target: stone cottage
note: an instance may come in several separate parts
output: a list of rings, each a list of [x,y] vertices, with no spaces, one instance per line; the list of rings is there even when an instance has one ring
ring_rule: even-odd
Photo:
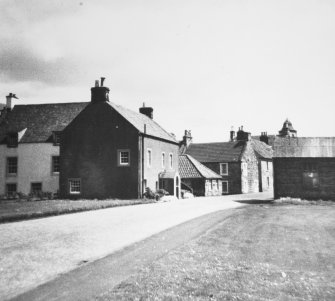
[[[222,176],[222,194],[234,194],[255,192],[264,191],[271,191],[273,187],[272,160],[272,148],[265,143],[251,138],[251,134],[243,130],[241,126],[235,138],[235,132],[231,130],[230,137],[230,141],[226,142],[204,143],[192,143],[192,139],[189,134],[191,133],[186,131],[182,141],[180,149],[182,153],[191,156],[215,172]]]

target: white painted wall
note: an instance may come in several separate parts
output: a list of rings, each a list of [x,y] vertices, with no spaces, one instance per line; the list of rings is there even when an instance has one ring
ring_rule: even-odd
[[[59,156],[59,146],[55,146],[51,143],[22,143],[16,148],[9,148],[5,145],[0,145],[0,195],[5,193],[6,189],[6,183],[17,183],[17,191],[27,194],[30,193],[32,182],[42,182],[42,191],[47,192],[57,192],[59,188],[59,174],[52,174],[52,156]],[[18,156],[18,172],[16,177],[8,177],[6,174],[6,158],[12,156]]]

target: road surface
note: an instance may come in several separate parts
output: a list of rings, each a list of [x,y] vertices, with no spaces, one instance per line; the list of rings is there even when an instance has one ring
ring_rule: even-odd
[[[162,231],[203,215],[226,209],[238,207],[244,205],[235,200],[262,199],[269,199],[272,195],[263,193],[261,194],[253,194],[190,199],[168,202],[125,207],[119,207],[40,219],[0,225],[0,239],[1,243],[0,250],[0,300],[8,299],[28,291],[61,275],[77,268],[84,264],[100,259],[127,246],[140,241]]]

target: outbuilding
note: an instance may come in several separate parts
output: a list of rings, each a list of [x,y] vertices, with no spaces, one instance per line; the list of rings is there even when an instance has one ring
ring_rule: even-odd
[[[182,183],[182,188],[190,189],[195,196],[217,196],[222,194],[222,177],[205,166],[189,155],[179,155],[179,170]]]

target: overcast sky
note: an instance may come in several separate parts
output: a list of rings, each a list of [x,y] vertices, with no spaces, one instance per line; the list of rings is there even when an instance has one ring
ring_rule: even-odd
[[[228,141],[231,126],[237,128],[242,125],[255,136],[264,131],[273,134],[277,134],[287,116],[300,136],[335,136],[335,0],[255,0],[251,1],[243,0],[175,0],[81,0],[0,0],[0,91],[2,103],[9,92],[16,93],[19,99],[16,104],[90,101],[90,89],[101,76],[107,77],[104,84],[110,88],[110,101],[137,111],[143,102],[154,108],[154,119],[180,139],[185,129],[191,129],[195,142]]]

